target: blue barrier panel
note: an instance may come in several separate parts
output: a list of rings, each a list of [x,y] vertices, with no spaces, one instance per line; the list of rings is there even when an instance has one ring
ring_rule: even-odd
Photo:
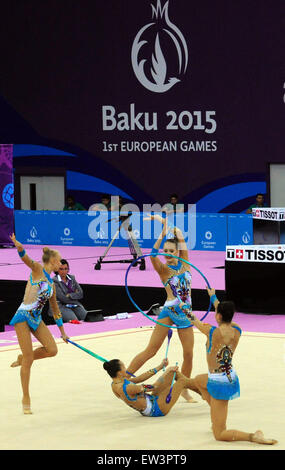
[[[23,244],[36,244],[82,246],[108,246],[118,229],[118,213],[111,212],[63,211],[21,211],[15,211],[15,218],[16,236]],[[173,222],[181,228],[190,249],[199,250],[224,251],[227,244],[251,243],[252,237],[252,223],[251,216],[235,214],[205,214],[199,213],[195,215],[186,214]],[[141,248],[151,248],[162,230],[160,223],[156,222],[157,226],[152,222],[143,220],[145,214],[134,212],[130,219],[133,231]],[[128,247],[126,231],[122,228],[112,246],[117,247]]]
[[[15,222],[15,232],[16,238],[24,244],[50,244],[51,236],[50,228],[45,224],[45,211],[34,211],[18,210],[14,212]]]
[[[195,250],[224,251],[227,244],[227,214],[208,214],[196,213],[196,241]]]
[[[54,245],[63,245],[86,246],[92,245],[92,241],[88,236],[88,227],[89,219],[86,211],[45,211],[45,223],[48,228],[49,226],[50,238],[49,244]]]
[[[252,218],[251,214],[228,214],[228,245],[241,245],[245,244],[253,245],[253,225]]]

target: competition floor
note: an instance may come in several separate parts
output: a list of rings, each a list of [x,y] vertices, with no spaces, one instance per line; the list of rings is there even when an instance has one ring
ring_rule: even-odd
[[[243,450],[255,449],[269,451],[285,449],[285,316],[265,316],[237,314],[235,320],[244,331],[234,359],[234,365],[239,375],[241,386],[241,397],[229,403],[228,428],[252,432],[261,428],[266,437],[276,438],[280,442],[273,447],[244,442],[224,443],[215,441],[212,434],[208,404],[197,395],[197,404],[187,404],[181,397],[166,418],[144,418],[115,397],[111,391],[111,380],[102,367],[102,363],[70,344],[63,343],[59,336],[57,326],[49,326],[58,344],[58,356],[33,363],[30,388],[32,400],[33,415],[23,415],[21,409],[20,369],[8,367],[20,351],[13,330],[8,327],[6,332],[0,334],[0,450],[37,449],[44,450],[58,449],[65,450],[83,449],[94,450],[211,450]],[[98,323],[74,325],[66,324],[66,332],[74,341],[108,359],[119,358],[127,365],[136,353],[145,347],[152,331],[153,323],[137,312],[129,320],[108,320]],[[206,372],[205,336],[194,329],[195,341],[193,375]],[[175,331],[169,349],[170,364],[182,363],[182,349]],[[157,366],[164,357],[166,343],[155,358],[149,361],[141,371]],[[215,325],[214,315],[210,312],[207,321]]]

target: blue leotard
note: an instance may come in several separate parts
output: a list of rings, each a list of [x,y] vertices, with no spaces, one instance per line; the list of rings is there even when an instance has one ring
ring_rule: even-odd
[[[186,327],[191,326],[191,321],[185,316],[191,314],[192,310],[191,289],[191,284],[192,276],[190,271],[186,271],[180,274],[176,274],[171,277],[164,283],[165,288],[168,284],[169,285],[175,298],[175,299],[165,302],[164,307],[158,316],[158,320],[162,320],[167,317],[171,319],[175,325],[182,327]],[[180,271],[182,264],[180,260],[177,267],[172,266],[168,266],[169,268],[174,269]],[[182,303],[187,304],[181,309],[179,305]]]
[[[130,405],[132,408],[139,412],[144,416],[151,417],[160,417],[165,415],[161,412],[161,411],[157,403],[158,397],[150,395],[144,392],[144,396],[146,400],[147,404],[146,409],[142,411],[136,409],[134,406]],[[133,383],[124,378],[123,386],[123,390],[124,394],[128,401],[132,402],[136,402],[139,394],[136,394],[134,398],[132,398],[128,395],[127,390],[127,386]]]
[[[228,346],[225,345],[221,347],[216,356],[217,368],[214,373],[208,372],[208,376],[207,389],[209,393],[213,398],[223,400],[230,400],[240,397],[240,388],[239,379],[232,365],[232,358],[233,354],[232,349]],[[217,327],[212,326],[209,333],[209,344],[207,350],[207,354],[211,354],[213,334]],[[241,334],[242,332],[240,328],[234,325],[232,327],[236,329]]]
[[[53,292],[53,281],[48,273],[43,269],[43,272],[46,279],[42,279],[34,282],[31,273],[29,281],[32,286],[36,286],[37,288],[33,297],[34,297],[32,303],[28,304],[22,303],[10,322],[10,325],[14,325],[23,322],[27,322],[30,327],[34,330],[37,329],[42,320],[41,312],[47,300],[52,296]]]

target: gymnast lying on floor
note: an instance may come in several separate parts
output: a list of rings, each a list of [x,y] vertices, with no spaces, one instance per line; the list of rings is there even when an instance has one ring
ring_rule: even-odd
[[[167,358],[156,368],[152,369],[145,373],[137,377],[130,378],[123,362],[118,359],[113,360],[104,362],[103,366],[113,380],[112,385],[112,390],[116,397],[120,399],[129,406],[139,412],[142,416],[153,417],[161,417],[167,415],[178,399],[181,393],[185,388],[200,393],[194,384],[193,380],[186,377],[179,371],[177,366],[167,368],[164,374],[152,385],[139,384],[149,379],[169,364]]]

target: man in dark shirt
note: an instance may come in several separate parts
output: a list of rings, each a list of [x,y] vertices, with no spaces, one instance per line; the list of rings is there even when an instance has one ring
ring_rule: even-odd
[[[65,205],[63,210],[65,211],[80,210],[86,210],[81,204],[75,201],[74,197],[69,195],[66,200],[66,205]]]
[[[256,202],[250,206],[246,212],[247,214],[251,214],[253,208],[264,207],[264,198],[263,194],[259,193],[256,196]]]

